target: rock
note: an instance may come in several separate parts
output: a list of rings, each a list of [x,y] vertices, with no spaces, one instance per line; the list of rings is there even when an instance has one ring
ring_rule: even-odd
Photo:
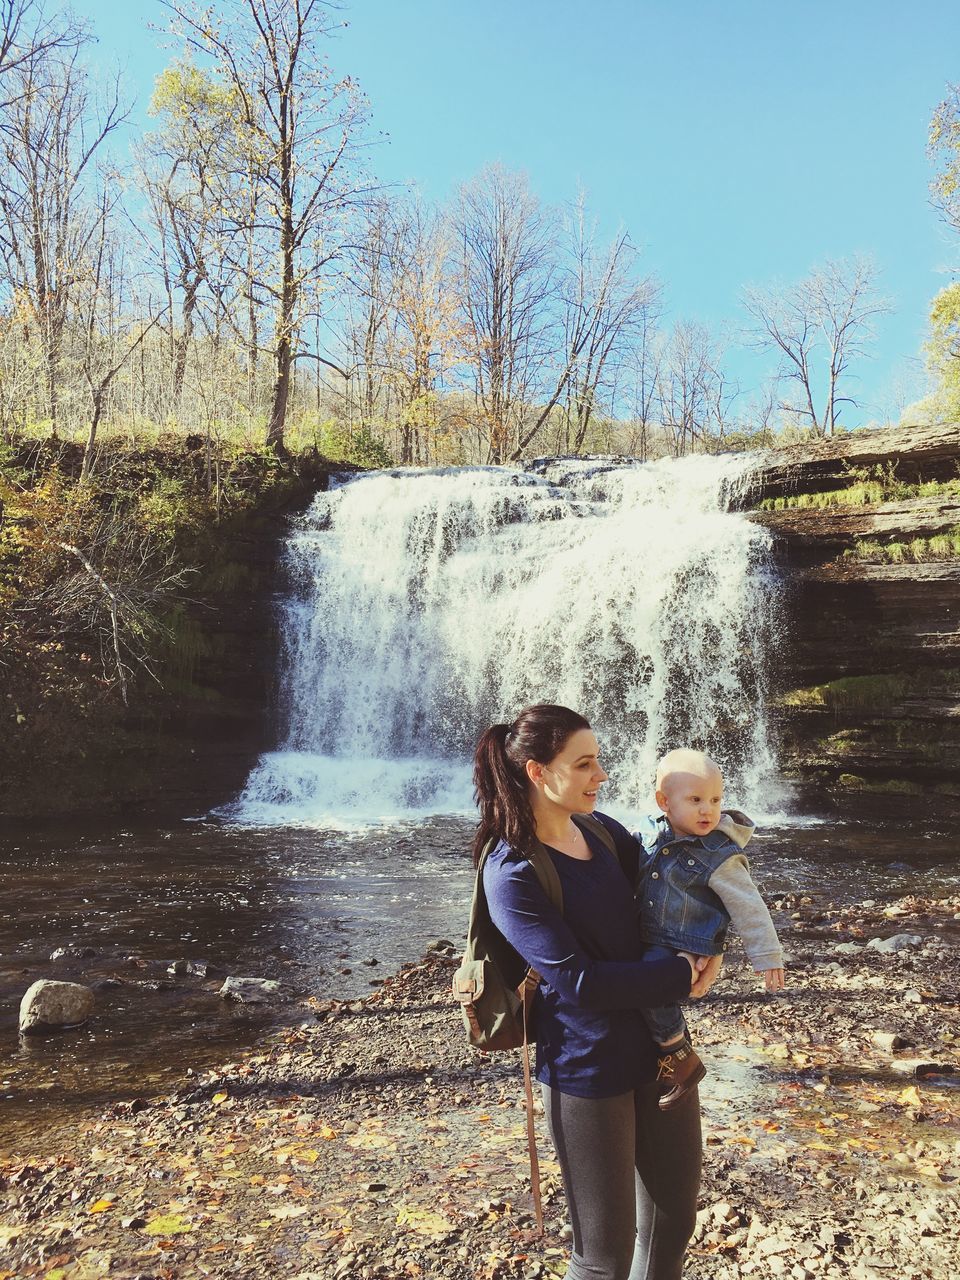
[[[206,980],[222,978],[226,976],[222,968],[205,960],[191,960],[187,962],[187,972],[192,975],[200,978]]]
[[[281,998],[280,985],[277,981],[253,977],[243,976],[235,977],[231,976],[225,980],[218,993],[223,998],[246,1004],[260,1004],[274,1002]]]
[[[852,547],[858,540],[899,537],[906,541],[948,533],[960,520],[960,498],[953,495],[943,498],[920,497],[872,505],[751,512],[751,520],[770,529],[781,537],[789,539],[794,547],[812,546],[819,550]]]
[[[713,1222],[719,1224],[731,1221],[738,1217],[737,1212],[729,1202],[725,1201],[719,1201],[711,1206],[709,1210],[710,1217]]]
[[[909,481],[954,477],[956,456],[960,445],[960,428],[955,422],[928,426],[858,431],[794,445],[764,456],[745,488],[738,493],[738,503],[748,506],[764,498],[849,485],[851,468],[883,465],[895,457],[898,479]]]
[[[897,1033],[887,1032],[874,1032],[871,1037],[873,1044],[884,1052],[891,1052],[908,1047],[911,1042]]]
[[[75,944],[68,945],[56,948],[50,955],[49,960],[54,963],[65,960],[91,958],[97,954],[95,949],[90,946],[82,946]]]
[[[769,1257],[789,1251],[792,1247],[792,1241],[788,1240],[776,1235],[772,1235],[761,1239],[757,1247],[758,1251],[765,1257]]]
[[[181,977],[186,975],[188,971],[188,962],[184,959],[179,959],[170,963],[167,967],[166,971],[169,976],[174,977]]]
[[[454,943],[446,939],[439,939],[427,945],[426,954],[437,952],[447,954],[455,953],[457,949]]]
[[[933,1076],[949,1076],[957,1073],[958,1069],[957,1064],[946,1063],[925,1062],[917,1064],[914,1070],[915,1078],[922,1079]]]
[[[920,935],[903,933],[884,938],[874,937],[866,944],[867,948],[885,954],[895,953],[922,946],[923,939]]]
[[[851,955],[861,954],[865,948],[863,945],[853,942],[845,942],[836,945],[833,949],[834,953],[840,954]]]
[[[899,1075],[904,1075],[919,1079],[940,1075],[953,1075],[957,1069],[955,1065],[947,1063],[937,1063],[925,1058],[898,1059],[890,1064],[891,1070]]]
[[[29,987],[22,998],[19,1015],[19,1029],[22,1034],[34,1034],[78,1026],[87,1021],[93,1012],[95,1004],[93,990],[81,984],[46,980],[38,980]]]

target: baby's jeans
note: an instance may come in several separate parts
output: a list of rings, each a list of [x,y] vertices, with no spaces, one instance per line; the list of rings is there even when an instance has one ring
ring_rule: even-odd
[[[686,1023],[679,1005],[673,1004],[639,1010],[646,1024],[656,1042],[661,1046],[677,1038],[686,1032]],[[673,957],[677,953],[670,948],[658,945],[650,945],[644,949],[643,960],[656,960]]]

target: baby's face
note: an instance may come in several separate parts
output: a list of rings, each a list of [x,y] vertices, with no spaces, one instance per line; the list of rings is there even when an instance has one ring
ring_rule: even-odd
[[[702,836],[714,830],[720,821],[723,795],[723,780],[719,769],[711,769],[702,773],[674,772],[663,779],[660,790],[656,793],[657,803],[668,818],[675,833],[679,835]]]

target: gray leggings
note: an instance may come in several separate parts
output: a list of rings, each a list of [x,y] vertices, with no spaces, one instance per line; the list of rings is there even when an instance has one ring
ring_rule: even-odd
[[[653,1083],[630,1093],[602,1099],[586,1099],[563,1094],[543,1084],[542,1090],[548,1126],[560,1163],[573,1233],[573,1251],[565,1280],[681,1280],[685,1249],[694,1229],[702,1156],[699,1098],[694,1094],[679,1107],[665,1113],[657,1107],[658,1087]]]

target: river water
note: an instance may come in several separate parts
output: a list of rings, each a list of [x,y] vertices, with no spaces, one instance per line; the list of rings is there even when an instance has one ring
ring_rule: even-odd
[[[304,995],[354,997],[440,937],[461,942],[473,878],[467,850],[472,827],[466,818],[442,817],[346,833],[293,828],[247,829],[218,822],[186,822],[160,827],[105,826],[24,832],[0,838],[0,1150],[33,1152],[51,1130],[77,1114],[174,1088],[187,1072],[228,1061],[270,1029],[310,1016],[297,1002]],[[751,863],[767,894],[798,889],[825,903],[894,899],[908,892],[936,896],[960,891],[953,836],[933,829],[881,830],[833,823],[769,827],[757,835]],[[119,982],[97,990],[97,1013],[86,1028],[49,1037],[17,1038],[16,1011],[24,990],[38,977],[63,977],[91,983]],[[279,979],[292,1000],[267,1011],[225,1003],[216,994],[221,978],[169,977],[166,966],[179,959],[210,962],[226,973]],[[93,953],[51,962],[50,955],[62,946]]]
[[[285,641],[276,749],[260,759],[241,795],[220,813],[160,826],[98,822],[0,833],[0,1149],[31,1151],[71,1115],[172,1088],[186,1073],[229,1059],[268,1029],[309,1016],[297,1001],[305,995],[355,997],[437,938],[463,939],[470,893],[470,749],[481,727],[534,700],[561,701],[586,713],[597,731],[611,777],[602,808],[627,821],[649,805],[654,761],[670,745],[700,745],[724,765],[729,798],[761,822],[751,861],[767,893],[798,890],[836,902],[958,891],[952,838],[933,828],[881,830],[796,815],[778,773],[767,711],[768,669],[778,646],[778,584],[769,563],[767,534],[726,508],[746,469],[742,459],[688,459],[646,467],[549,464],[530,472],[490,469],[365,477],[319,497],[287,539],[288,592],[281,618]],[[15,1015],[24,990],[41,976],[83,980],[97,989],[97,1012],[86,1028],[56,1036],[18,1040]],[[267,1010],[228,1005],[216,994],[224,973],[280,979],[289,1001]],[[219,975],[167,974],[177,960],[209,963]]]

